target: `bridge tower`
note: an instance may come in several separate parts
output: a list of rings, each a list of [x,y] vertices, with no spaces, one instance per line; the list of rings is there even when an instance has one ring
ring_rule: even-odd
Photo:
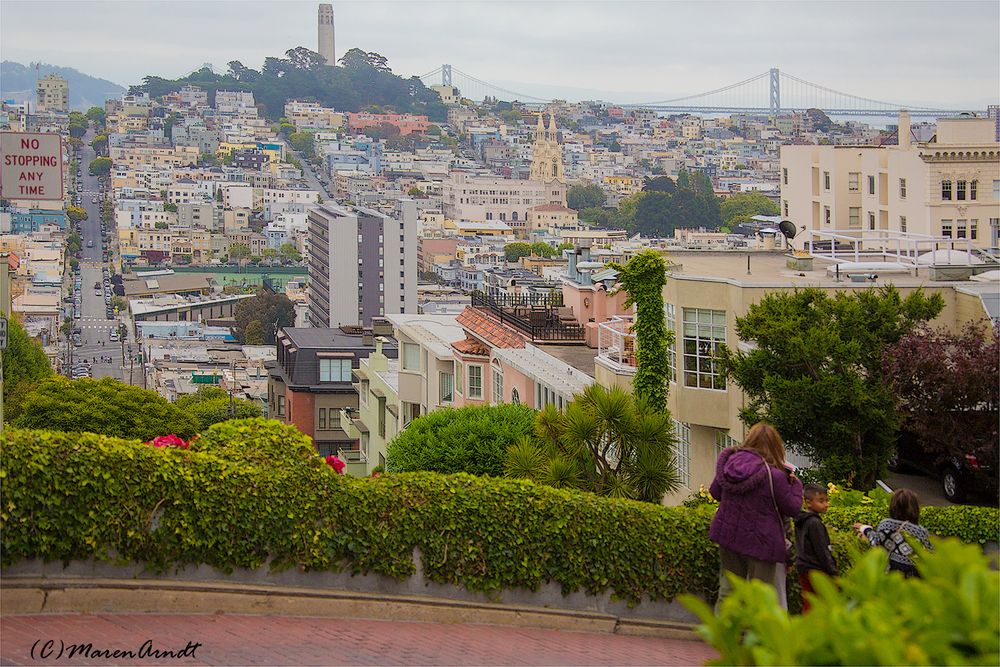
[[[775,115],[779,114],[781,110],[780,97],[780,73],[778,68],[771,68],[769,72],[770,89],[769,104],[770,112]]]
[[[444,64],[441,66],[442,86],[452,86],[452,66],[449,64]]]

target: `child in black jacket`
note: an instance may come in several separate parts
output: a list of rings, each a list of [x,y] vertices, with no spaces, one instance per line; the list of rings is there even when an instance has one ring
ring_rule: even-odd
[[[810,604],[805,594],[814,592],[809,576],[812,571],[817,570],[825,573],[830,576],[837,576],[839,573],[833,558],[828,532],[819,515],[827,511],[829,504],[828,494],[825,488],[816,484],[808,484],[803,487],[804,510],[795,518],[796,540],[796,567],[799,573],[800,584],[802,593],[802,609],[803,613],[809,610]]]

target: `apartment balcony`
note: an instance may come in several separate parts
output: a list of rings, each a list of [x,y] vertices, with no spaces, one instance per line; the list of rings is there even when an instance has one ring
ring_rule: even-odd
[[[340,411],[340,423],[341,427],[347,436],[353,440],[362,441],[362,434],[369,434],[369,429],[360,418],[360,414],[356,408],[342,408]]]
[[[570,309],[562,305],[561,295],[501,295],[491,296],[478,292],[473,292],[471,306],[499,323],[524,335],[531,343],[585,344],[585,328],[577,322]]]
[[[634,375],[637,369],[636,352],[636,337],[633,331],[634,320],[633,316],[615,316],[612,320],[598,324],[598,355],[594,360],[619,375]]]

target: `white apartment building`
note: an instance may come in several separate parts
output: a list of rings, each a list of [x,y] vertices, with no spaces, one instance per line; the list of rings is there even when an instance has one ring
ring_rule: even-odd
[[[555,204],[566,205],[566,184],[558,181],[546,182],[527,180],[515,180],[489,176],[476,176],[454,171],[442,184],[442,200],[445,216],[453,220],[490,221],[496,220],[517,222],[527,220],[529,209],[544,204]]]
[[[416,287],[417,283],[417,205],[413,199],[401,199],[393,216],[370,209],[323,204],[309,210],[308,216],[309,270],[309,318],[312,326],[333,327],[362,324],[370,326],[373,318],[391,314],[417,313]]]
[[[68,93],[69,89],[68,82],[63,78],[55,74],[49,74],[38,80],[36,89],[38,110],[64,112],[65,113],[69,111]]]
[[[781,151],[781,215],[797,224],[812,230],[884,231],[923,235],[945,239],[965,239],[980,247],[998,247],[997,235],[1000,222],[1000,144],[995,139],[994,123],[988,118],[939,118],[935,139],[925,143],[911,143],[908,113],[900,116],[899,146],[782,146]]]

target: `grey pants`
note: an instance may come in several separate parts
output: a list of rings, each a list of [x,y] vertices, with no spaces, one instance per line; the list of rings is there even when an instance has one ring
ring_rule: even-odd
[[[739,554],[720,546],[719,549],[721,569],[720,574],[720,587],[719,594],[715,609],[717,614],[721,603],[732,591],[732,586],[726,574],[728,572],[733,574],[742,579],[747,580],[755,579],[760,580],[773,586],[776,582],[777,568],[778,563],[760,560]]]

